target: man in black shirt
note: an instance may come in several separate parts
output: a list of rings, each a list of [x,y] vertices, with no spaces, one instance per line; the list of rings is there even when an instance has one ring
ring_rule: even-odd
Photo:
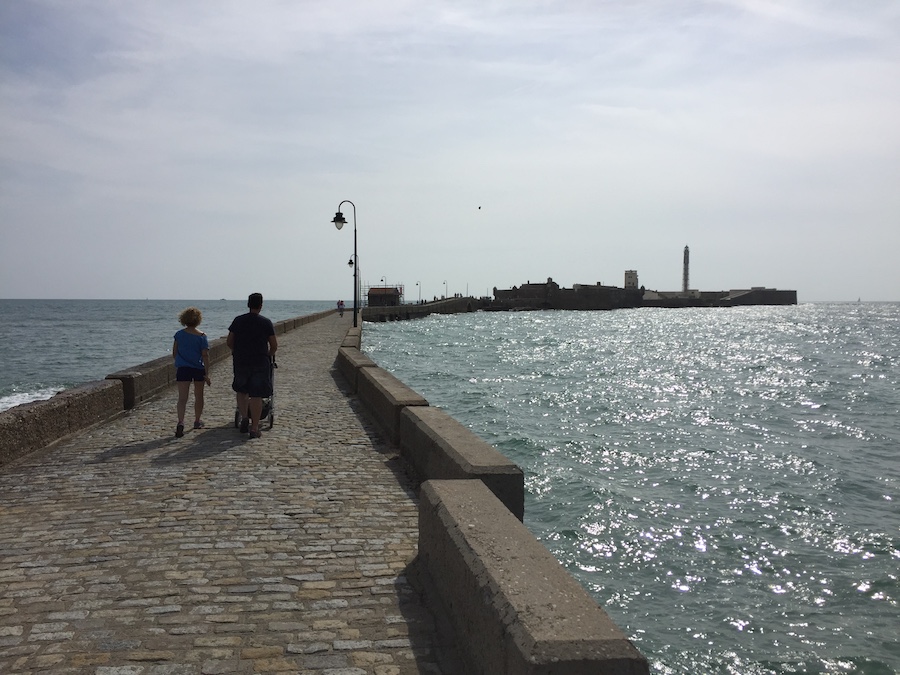
[[[273,382],[271,360],[277,349],[277,341],[273,324],[270,320],[260,314],[264,300],[260,293],[252,293],[248,299],[249,312],[238,316],[232,321],[227,338],[227,345],[232,351],[234,377],[232,387],[236,394],[238,409],[241,415],[240,432],[249,432],[250,438],[261,438],[260,421],[263,405],[263,398],[273,396]]]

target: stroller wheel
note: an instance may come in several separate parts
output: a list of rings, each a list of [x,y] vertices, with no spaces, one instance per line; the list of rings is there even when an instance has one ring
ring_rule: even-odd
[[[235,410],[234,420],[234,424],[235,428],[239,428],[240,426],[241,419],[241,415],[239,410]]]
[[[271,429],[274,425],[274,413],[270,413],[268,418],[269,424],[269,428]]]

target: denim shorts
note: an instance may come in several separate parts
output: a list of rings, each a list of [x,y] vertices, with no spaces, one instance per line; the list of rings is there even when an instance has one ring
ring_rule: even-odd
[[[273,392],[273,383],[272,370],[270,365],[246,367],[234,365],[234,377],[232,387],[235,392],[247,394],[251,397],[256,398],[264,398],[272,396]]]
[[[176,369],[176,381],[181,382],[204,381],[206,376],[206,370],[202,368],[185,367],[183,366]]]

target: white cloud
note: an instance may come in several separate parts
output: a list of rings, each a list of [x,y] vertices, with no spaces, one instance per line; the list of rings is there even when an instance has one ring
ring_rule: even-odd
[[[691,244],[696,284],[713,289],[762,284],[796,288],[805,299],[900,298],[900,277],[886,251],[897,242],[900,92],[899,13],[892,2],[869,3],[865,12],[843,3],[741,0],[478,3],[357,2],[155,3],[55,2],[5,3],[0,10],[0,220],[6,244],[0,254],[0,297],[244,297],[248,276],[266,283],[269,297],[317,299],[347,294],[346,262],[353,238],[328,225],[338,202],[349,197],[358,205],[361,275],[384,276],[435,295],[449,276],[457,293],[551,276],[563,284],[621,281],[623,269],[637,268],[649,287],[678,288],[682,246]],[[205,261],[201,273],[171,275],[164,269],[190,270],[200,253]],[[53,273],[33,274],[52,261]],[[832,273],[837,259],[846,273]]]

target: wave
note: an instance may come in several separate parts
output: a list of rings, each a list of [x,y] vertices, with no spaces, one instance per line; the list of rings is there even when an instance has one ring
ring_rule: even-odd
[[[22,392],[15,392],[8,395],[0,396],[0,412],[2,412],[22,404],[49,399],[65,389],[62,387],[47,387],[32,391]]]

